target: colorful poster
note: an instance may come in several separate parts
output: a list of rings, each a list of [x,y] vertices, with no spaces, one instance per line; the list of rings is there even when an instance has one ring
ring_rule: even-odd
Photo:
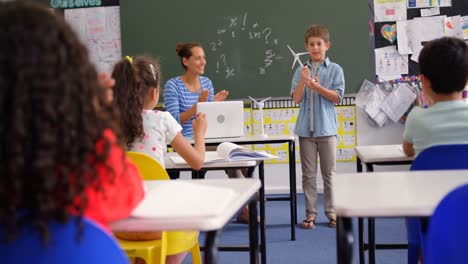
[[[437,7],[449,7],[453,4],[451,4],[451,0],[408,0],[408,8],[418,8]]]
[[[393,21],[402,20],[407,20],[407,9],[406,5],[405,0],[374,0],[374,21],[377,22]]]
[[[81,40],[88,48],[90,55],[90,57],[99,72],[111,72],[114,64],[122,57],[121,50],[120,16],[120,6],[111,6],[109,7],[81,8],[75,9],[67,9],[64,11],[66,20],[76,32]]]
[[[356,161],[356,156],[354,150],[356,143],[356,111],[354,103],[354,97],[345,97],[342,104],[334,106],[338,123],[337,148],[337,161]],[[265,102],[264,115],[264,130],[267,135],[294,135],[294,129],[299,109],[297,105],[294,105],[291,99],[280,99],[278,100],[272,100]],[[288,148],[288,143],[283,143],[279,144],[255,144],[252,149],[265,151],[273,155],[280,157],[279,159],[265,160],[266,164],[289,163]],[[253,127],[252,135],[259,135],[261,121],[258,109],[244,109],[245,112],[251,110],[250,119],[245,119],[245,127]],[[300,162],[299,147],[298,141],[296,138],[296,162]]]

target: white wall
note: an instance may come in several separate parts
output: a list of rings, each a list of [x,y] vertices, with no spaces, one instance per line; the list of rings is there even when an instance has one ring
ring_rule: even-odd
[[[391,122],[383,127],[380,128],[371,126],[367,120],[367,115],[361,110],[357,108],[357,144],[360,145],[397,144],[401,144],[404,125],[400,123],[395,123]],[[280,194],[289,192],[289,168],[288,164],[266,164],[265,168],[266,194]],[[356,172],[356,162],[337,162],[337,173],[349,173]],[[408,170],[410,165],[403,165],[401,166],[375,166],[375,171],[384,170]],[[298,193],[302,191],[301,174],[301,167],[299,163],[296,166],[296,181]],[[207,172],[206,178],[225,178],[226,174],[221,171]],[[321,193],[323,189],[322,179],[319,170],[318,181],[318,189]],[[190,178],[191,174],[186,172],[181,174],[181,178]]]

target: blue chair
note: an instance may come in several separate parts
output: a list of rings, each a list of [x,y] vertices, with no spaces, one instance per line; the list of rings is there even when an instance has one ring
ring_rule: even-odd
[[[28,227],[22,228],[17,239],[10,243],[5,242],[4,229],[0,226],[0,263],[17,264],[31,263],[40,264],[83,264],[81,263],[94,264],[110,263],[117,264],[129,264],[128,259],[114,238],[103,230],[97,225],[91,221],[83,218],[82,223],[82,231],[77,224],[77,217],[73,217],[65,224],[61,224],[56,222],[49,224],[50,238],[49,242],[46,244],[42,241],[38,232]]]
[[[466,205],[468,198],[468,185],[463,185],[450,192],[439,204],[436,208],[431,219],[428,230],[424,253],[424,264],[459,263],[468,263],[468,227],[466,223],[468,212]]]
[[[447,170],[468,169],[468,163],[466,159],[468,156],[468,144],[451,144],[449,145],[442,145],[432,146],[422,151],[416,158],[412,164],[411,170]],[[421,241],[425,241],[425,233],[423,230],[420,218],[408,218],[407,225],[408,251],[408,264],[417,264],[419,257],[419,249],[422,248],[424,252],[424,245]]]

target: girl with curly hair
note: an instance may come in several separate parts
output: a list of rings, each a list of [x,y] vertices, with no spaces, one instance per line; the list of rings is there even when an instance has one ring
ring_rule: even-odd
[[[205,144],[204,139],[206,132],[207,123],[204,114],[199,113],[192,122],[194,138],[194,147],[184,138],[181,132],[182,128],[176,120],[167,112],[153,110],[157,105],[159,98],[160,76],[160,68],[158,63],[148,58],[140,57],[132,58],[127,56],[116,64],[112,73],[112,77],[116,82],[114,90],[114,95],[115,103],[121,114],[120,125],[127,148],[132,151],[142,152],[154,158],[164,167],[164,156],[167,151],[167,144],[170,144],[187,162],[193,169],[199,170],[204,161],[205,151]]]
[[[96,71],[89,59],[87,50],[64,20],[45,8],[21,1],[0,3],[0,195],[0,221],[5,239],[14,240],[23,226],[34,227],[46,243],[49,237],[48,223],[55,221],[66,223],[71,214],[88,217],[106,227],[109,222],[128,217],[144,195],[142,181],[135,166],[130,163],[115,134],[116,128],[108,103],[109,93],[100,85]]]

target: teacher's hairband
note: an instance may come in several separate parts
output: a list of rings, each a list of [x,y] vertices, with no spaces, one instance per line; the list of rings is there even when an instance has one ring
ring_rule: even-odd
[[[127,59],[132,65],[133,63],[133,59],[129,56],[125,56],[126,61]]]

